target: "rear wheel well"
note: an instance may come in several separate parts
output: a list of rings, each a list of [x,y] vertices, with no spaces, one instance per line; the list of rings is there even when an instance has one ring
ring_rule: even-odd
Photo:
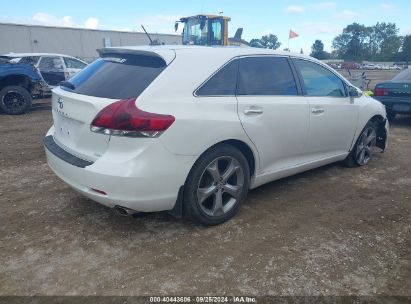
[[[19,86],[23,87],[30,92],[31,88],[31,83],[30,79],[26,76],[22,75],[12,75],[6,77],[0,81],[0,89],[1,89],[7,86]]]
[[[250,177],[254,175],[255,171],[255,159],[254,154],[250,147],[245,143],[239,140],[238,140],[230,139],[232,140],[227,140],[219,143],[216,145],[223,143],[228,144],[235,147],[236,148],[244,155],[248,163],[250,171]]]

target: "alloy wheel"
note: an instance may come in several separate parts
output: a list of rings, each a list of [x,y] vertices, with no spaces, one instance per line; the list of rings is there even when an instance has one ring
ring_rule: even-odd
[[[234,158],[229,156],[223,156],[215,159],[206,167],[201,176],[197,189],[197,198],[200,208],[209,216],[220,216],[225,214],[231,210],[240,200],[244,184],[244,174],[243,169],[239,162]]]
[[[365,165],[370,161],[372,156],[373,150],[376,144],[377,135],[376,134],[375,128],[371,127],[369,127],[365,130],[364,130],[359,139],[356,152],[356,160],[359,165]]]

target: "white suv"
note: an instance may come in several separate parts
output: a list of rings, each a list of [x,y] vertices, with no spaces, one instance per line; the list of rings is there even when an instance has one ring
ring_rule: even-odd
[[[384,106],[374,99],[364,96],[344,78],[325,64],[307,56],[254,48],[164,46],[160,47],[138,47],[108,48],[100,50],[100,58],[61,86],[53,90],[52,110],[54,123],[44,140],[49,165],[60,178],[80,193],[123,214],[169,210],[174,215],[182,215],[207,225],[219,224],[231,218],[239,209],[249,190],[274,180],[337,161],[343,161],[350,166],[366,165],[371,158],[375,146],[385,150],[388,127]]]

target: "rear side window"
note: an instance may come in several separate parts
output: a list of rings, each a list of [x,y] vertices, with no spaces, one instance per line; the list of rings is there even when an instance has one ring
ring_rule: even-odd
[[[63,57],[65,63],[67,68],[82,69],[87,65],[78,60],[71,58],[67,57]]]
[[[235,94],[237,78],[238,64],[238,59],[230,62],[221,69],[215,74],[202,86],[197,90],[196,95],[199,96],[234,96]]]
[[[158,57],[137,55],[121,54],[105,54],[105,56],[95,61],[82,70],[68,81],[75,86],[71,91],[79,94],[97,97],[116,99],[123,99],[137,97],[143,92],[162,71],[166,68],[166,64],[164,60]],[[68,88],[64,87],[62,88],[68,90]]]
[[[63,63],[60,57],[42,57],[40,61],[39,67],[40,71],[62,71],[64,70],[63,65]]]
[[[237,95],[298,95],[296,83],[287,58],[279,57],[252,57],[248,58],[244,58],[240,60],[239,71],[239,79]]]
[[[316,63],[310,61],[298,59],[294,59],[294,61],[301,74],[303,80],[306,93],[307,96],[322,96],[341,97],[345,97],[346,93],[344,84],[342,80],[329,70],[322,66]]]

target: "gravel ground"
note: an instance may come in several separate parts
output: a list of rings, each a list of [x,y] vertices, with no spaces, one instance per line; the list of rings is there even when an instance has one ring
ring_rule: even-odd
[[[367,167],[350,169],[334,164],[268,184],[252,191],[238,215],[229,222],[217,227],[207,228],[173,218],[165,213],[140,215],[136,218],[122,218],[110,210],[75,193],[56,177],[47,166],[42,145],[42,138],[51,124],[51,115],[48,101],[36,105],[33,111],[23,116],[0,116],[0,295],[199,295],[214,294],[239,295],[411,295],[411,160],[411,117],[399,117],[392,125],[389,148],[385,154],[378,154]]]

